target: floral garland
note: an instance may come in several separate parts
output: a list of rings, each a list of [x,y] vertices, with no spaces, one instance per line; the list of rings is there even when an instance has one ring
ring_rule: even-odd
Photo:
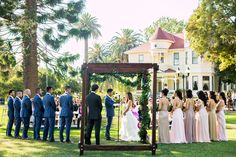
[[[135,74],[119,73],[100,73],[98,77],[98,75],[90,74],[89,78],[90,78],[91,81],[96,82],[103,82],[112,76],[113,77],[123,84],[127,86],[136,87],[139,83],[140,85],[141,77],[142,79],[142,74]],[[135,81],[130,81],[132,80],[129,78],[131,78]]]
[[[142,94],[140,98],[141,112],[141,127],[139,133],[140,138],[142,143],[148,143],[147,138],[148,137],[147,134],[147,130],[149,127],[150,117],[148,111],[147,102],[148,104],[148,97],[150,93],[150,83],[151,79],[150,78],[150,74],[147,74],[147,76],[145,80],[143,77],[142,82]]]

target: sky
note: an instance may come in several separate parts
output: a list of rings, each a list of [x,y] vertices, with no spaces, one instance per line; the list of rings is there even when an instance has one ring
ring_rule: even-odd
[[[113,36],[123,28],[129,28],[133,29],[137,31],[144,29],[150,25],[160,17],[165,16],[178,19],[187,21],[195,9],[197,8],[199,0],[86,0],[86,6],[84,12],[88,12],[93,16],[97,17],[98,22],[101,26],[101,30],[102,36],[95,40],[90,40],[89,45],[90,46],[95,42],[101,43],[105,43],[109,41]],[[61,52],[80,53],[80,60],[77,62],[80,66],[83,62],[84,44],[82,40],[71,39],[64,44],[60,50]]]

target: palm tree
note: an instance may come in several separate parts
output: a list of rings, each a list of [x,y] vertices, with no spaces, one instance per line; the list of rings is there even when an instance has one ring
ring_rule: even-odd
[[[106,55],[106,51],[105,46],[98,43],[94,43],[92,47],[89,47],[88,56],[89,62],[92,63],[103,63]]]
[[[127,55],[124,54],[124,52],[129,50],[139,45],[143,42],[142,35],[140,33],[136,33],[134,30],[130,29],[121,29],[121,33],[118,32],[116,33],[117,35],[113,37],[111,41],[110,42],[110,50],[116,54],[120,59],[119,63],[120,62],[128,62],[128,58]]]
[[[82,13],[79,23],[77,25],[78,30],[79,28],[78,38],[80,39],[84,39],[85,45],[84,58],[84,62],[87,63],[88,61],[88,39],[92,37],[93,38],[97,38],[102,35],[99,29],[101,28],[101,25],[97,23],[97,18],[92,16],[88,13],[84,13],[83,15]]]
[[[96,43],[91,47],[89,47],[88,56],[90,64],[91,63],[117,63],[119,62],[119,58],[115,53],[109,52],[108,53],[108,49],[107,46],[97,43]]]

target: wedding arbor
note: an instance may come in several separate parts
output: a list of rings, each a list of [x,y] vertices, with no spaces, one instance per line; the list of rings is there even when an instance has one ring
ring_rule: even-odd
[[[86,150],[90,151],[99,150],[105,151],[109,150],[116,151],[141,151],[148,150],[152,151],[152,155],[156,155],[155,154],[157,148],[156,139],[156,87],[157,78],[158,64],[151,64],[129,63],[89,63],[87,64],[83,64],[82,67],[83,86],[82,89],[82,110],[81,127],[79,148],[80,150],[80,155],[83,155]],[[112,75],[122,82],[122,81],[127,84],[131,84],[137,86],[139,79],[142,79],[142,95],[140,100],[142,109],[142,116],[140,132],[141,140],[144,143],[146,143],[147,131],[147,125],[149,125],[147,122],[148,111],[147,106],[148,96],[150,89],[148,79],[150,82],[149,73],[151,69],[153,74],[153,87],[152,91],[153,99],[152,135],[151,142],[150,144],[130,145],[85,145],[85,123],[87,115],[85,100],[86,96],[89,92],[90,82],[91,82],[91,78],[97,75]],[[131,74],[137,74],[137,79],[135,82],[131,82],[129,79],[125,80],[121,79],[124,77],[135,77]],[[100,81],[104,81],[105,77],[102,80],[100,77]]]

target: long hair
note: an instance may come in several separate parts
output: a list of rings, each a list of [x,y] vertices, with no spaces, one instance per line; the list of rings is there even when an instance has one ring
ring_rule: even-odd
[[[176,90],[175,92],[178,98],[181,100],[183,99],[182,94],[183,93],[179,90]]]
[[[128,98],[126,101],[127,104],[130,99],[133,103],[133,97],[131,92],[127,92]]]
[[[220,92],[220,94],[219,94],[222,98],[224,101],[226,106],[226,97],[224,92]]]
[[[186,92],[186,97],[189,98],[193,98],[192,90],[188,89]]]
[[[207,106],[207,99],[204,92],[202,91],[198,91],[197,94],[198,98],[203,101],[205,106]]]
[[[214,100],[215,102],[216,104],[217,102],[216,96],[214,91],[210,91],[210,98]]]

